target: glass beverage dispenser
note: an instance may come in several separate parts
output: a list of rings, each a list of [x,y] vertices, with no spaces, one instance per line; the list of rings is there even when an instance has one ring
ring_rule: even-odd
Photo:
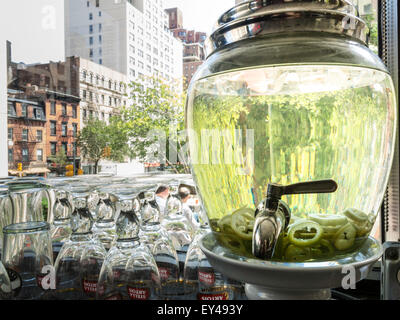
[[[208,58],[195,75],[189,87],[186,114],[192,168],[211,226],[221,246],[230,248],[238,254],[254,258],[254,241],[268,242],[265,235],[253,234],[260,229],[256,222],[257,215],[272,203],[266,200],[267,191],[273,193],[283,186],[325,180],[327,190],[313,189],[315,185],[305,185],[305,192],[279,193],[275,210],[283,219],[277,219],[269,226],[276,241],[271,241],[271,255],[255,255],[260,259],[287,262],[332,261],[356,252],[365,244],[375,223],[385,191],[393,159],[397,118],[395,91],[392,80],[384,64],[368,47],[369,30],[350,1],[291,0],[245,1],[221,16],[212,35],[206,42]]]

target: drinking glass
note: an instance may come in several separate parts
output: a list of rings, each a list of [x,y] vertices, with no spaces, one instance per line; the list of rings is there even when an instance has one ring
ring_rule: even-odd
[[[94,220],[88,207],[88,200],[91,190],[89,185],[81,183],[79,186],[70,186],[69,191],[73,197],[74,210],[71,215],[70,222],[72,233],[69,240],[63,245],[55,263],[55,267],[57,276],[57,287],[56,298],[66,300],[86,300],[95,298],[97,284],[101,266],[106,255],[106,250],[100,241],[93,236],[92,229]]]
[[[8,187],[12,205],[13,212],[11,220],[11,224],[34,221],[34,222],[41,221],[45,221],[43,213],[43,206],[42,202],[44,197],[46,196],[44,192],[49,187],[44,182],[44,180],[39,178],[22,178],[18,179],[14,179],[5,183]]]
[[[49,230],[51,226],[46,222],[26,222],[9,225],[3,228],[4,243],[2,260],[10,279],[13,293],[13,298],[20,300],[34,300],[43,298],[48,290],[53,289],[51,283],[55,284],[55,279],[50,278],[55,273],[46,274],[51,271],[53,265],[52,248]]]
[[[115,221],[117,212],[116,204],[117,198],[111,194],[112,190],[117,187],[110,184],[110,186],[99,187],[97,191],[99,198],[96,210],[96,219],[94,224],[93,231],[96,236],[103,244],[106,250],[109,250],[117,238]]]
[[[11,224],[12,212],[12,208],[8,191],[8,187],[5,185],[0,185],[0,252],[1,252],[3,240],[3,232],[2,234],[3,227],[7,226],[7,225]]]
[[[102,300],[152,300],[157,299],[160,288],[160,277],[156,262],[149,249],[141,240],[139,233],[140,228],[138,215],[140,208],[136,200],[140,190],[137,186],[136,188],[127,188],[118,191],[115,195],[118,199],[118,204],[120,211],[116,224],[118,238],[115,244],[110,250],[106,258],[101,271],[97,288],[97,299]]]
[[[10,300],[12,297],[12,289],[11,284],[7,271],[4,266],[2,262],[0,260],[0,300]]]
[[[171,239],[168,233],[160,223],[160,212],[156,202],[154,199],[154,187],[152,191],[148,190],[146,193],[147,197],[143,201],[140,213],[142,218],[140,237],[142,240],[148,247],[152,253],[157,265],[160,274],[161,288],[158,298],[167,300],[177,298],[180,292],[179,273],[179,263],[178,256]]]
[[[53,257],[55,261],[64,243],[69,240],[72,233],[70,222],[70,218],[73,211],[73,206],[71,196],[67,189],[69,185],[63,184],[53,186],[53,190],[55,198],[52,212],[53,214],[53,221],[50,232],[53,245]]]

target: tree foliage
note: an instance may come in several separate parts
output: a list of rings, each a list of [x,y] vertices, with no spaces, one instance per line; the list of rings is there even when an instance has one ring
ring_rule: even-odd
[[[78,133],[77,144],[81,151],[83,157],[94,163],[96,173],[98,170],[98,165],[101,159],[108,159],[113,161],[122,162],[126,156],[128,151],[127,149],[128,139],[125,130],[120,126],[121,122],[115,117],[111,117],[109,124],[100,120],[92,118],[87,121],[84,128]]]
[[[158,78],[150,77],[142,81],[134,81],[130,83],[130,97],[133,104],[122,109],[119,126],[129,135],[129,149],[131,158],[135,158],[143,162],[158,162],[170,165],[177,171],[188,170],[186,166],[179,166],[176,158],[170,157],[171,154],[180,153],[179,161],[184,162],[185,157],[182,153],[181,147],[185,140],[185,137],[180,137],[176,134],[184,129],[184,106],[185,96],[179,91],[179,84],[175,83],[168,83]]]
[[[57,152],[55,156],[49,157],[49,160],[55,164],[55,169],[58,175],[59,175],[63,172],[65,167],[68,163],[68,161],[66,153],[64,149],[65,148],[60,148],[58,152]]]

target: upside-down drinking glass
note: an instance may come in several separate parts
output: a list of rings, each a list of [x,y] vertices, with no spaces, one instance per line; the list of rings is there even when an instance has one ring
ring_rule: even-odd
[[[128,188],[116,193],[120,210],[116,225],[118,238],[115,244],[110,250],[102,267],[97,288],[97,299],[102,300],[153,300],[157,299],[160,288],[160,277],[156,262],[147,246],[141,240],[139,233],[140,229],[138,215],[139,211],[138,202],[135,201],[141,189],[136,188]]]

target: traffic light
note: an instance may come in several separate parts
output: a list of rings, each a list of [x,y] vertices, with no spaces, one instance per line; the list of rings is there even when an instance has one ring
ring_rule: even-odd
[[[112,151],[111,147],[108,146],[104,148],[103,151],[103,157],[104,157],[106,158],[111,156],[111,149]]]
[[[18,163],[17,168],[17,170],[22,172],[23,171],[22,164],[23,163]]]

